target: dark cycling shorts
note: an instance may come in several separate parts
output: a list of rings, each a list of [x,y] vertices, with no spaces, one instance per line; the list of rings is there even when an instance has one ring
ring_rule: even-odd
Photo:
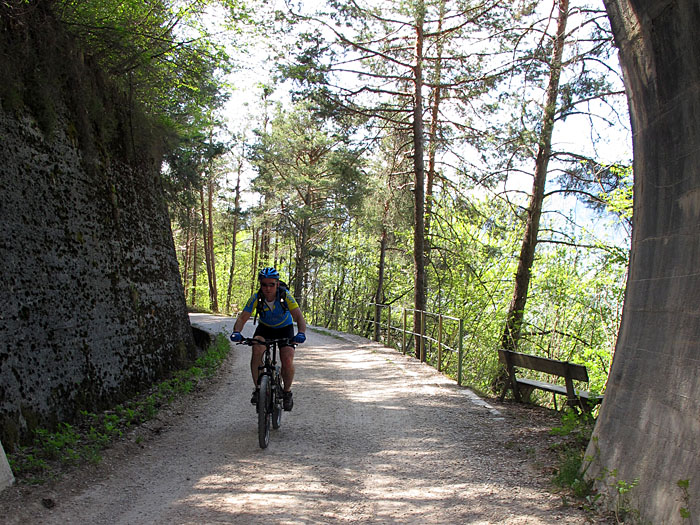
[[[289,338],[290,339],[294,337],[294,325],[292,324],[278,328],[270,327],[260,323],[254,333],[254,337],[259,336],[263,337],[265,340]],[[291,344],[288,346],[296,346]]]

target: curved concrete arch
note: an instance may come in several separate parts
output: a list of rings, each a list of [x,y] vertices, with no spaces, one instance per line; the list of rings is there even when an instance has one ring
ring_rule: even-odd
[[[629,508],[638,511],[643,520],[653,523],[684,523],[680,508],[686,508],[695,520],[700,519],[700,43],[697,33],[700,23],[700,2],[694,0],[605,0],[617,41],[628,94],[634,141],[635,202],[631,258],[623,316],[606,395],[587,454],[592,463],[586,475],[596,480],[597,488],[615,498],[619,482],[637,485],[627,494]],[[689,480],[687,493],[677,485],[680,480]]]

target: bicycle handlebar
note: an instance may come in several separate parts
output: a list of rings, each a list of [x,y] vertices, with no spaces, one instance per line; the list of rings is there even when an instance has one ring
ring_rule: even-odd
[[[269,347],[273,346],[275,343],[279,346],[283,346],[283,344],[292,345],[292,338],[281,338],[277,339],[261,340],[253,338],[243,338],[242,340],[237,342],[236,344],[241,344],[249,346],[259,345],[263,345]]]

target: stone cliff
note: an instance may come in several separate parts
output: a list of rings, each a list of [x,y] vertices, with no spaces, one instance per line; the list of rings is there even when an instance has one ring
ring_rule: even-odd
[[[4,81],[0,93],[0,291],[0,441],[9,449],[36,426],[50,427],[83,409],[95,410],[118,401],[193,358],[194,346],[183,295],[160,176],[161,157],[158,134],[134,118],[125,96],[107,88],[101,77],[48,19],[41,19],[41,30],[30,21],[5,18],[0,18],[0,73]]]

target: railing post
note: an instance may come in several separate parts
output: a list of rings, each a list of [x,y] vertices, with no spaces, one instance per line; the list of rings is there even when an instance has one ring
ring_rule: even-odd
[[[374,311],[374,341],[378,342],[379,341],[380,313],[379,305],[378,303],[374,303],[375,310]]]
[[[445,348],[451,353],[457,353],[457,382],[461,387],[464,382],[464,361],[465,357],[464,342],[465,331],[464,320],[438,313],[433,313],[412,308],[413,326],[411,330],[408,329],[408,308],[402,306],[403,319],[397,323],[396,330],[401,332],[401,341],[396,340],[397,350],[400,343],[403,355],[407,354],[409,344],[414,340],[417,347],[414,353],[423,363],[427,363],[428,353],[437,345],[437,354],[432,364],[441,374],[446,366],[444,354]],[[386,331],[385,345],[390,348],[392,344],[392,309],[391,305],[372,302],[368,304],[374,307],[374,338],[375,342],[381,342],[382,318],[382,308],[387,308]],[[459,332],[456,350],[450,346],[450,341],[445,342],[445,320],[458,322]],[[438,322],[436,339],[427,336],[428,315],[436,317]],[[362,323],[369,323],[373,321],[368,315],[362,318]],[[447,364],[451,361],[448,355]],[[431,345],[428,349],[425,344]]]
[[[442,314],[439,314],[438,333],[438,352],[437,371],[440,372],[442,371],[442,342],[443,322],[443,318]]]
[[[463,324],[463,319],[459,318],[459,328],[458,351],[458,385],[461,386],[462,384],[462,374],[463,352],[463,331],[464,327]]]
[[[387,313],[388,311],[387,318],[387,338],[386,346],[391,347],[391,305],[387,306]]]
[[[426,362],[425,335],[425,330],[426,318],[425,311],[421,310],[419,313],[421,317],[420,318],[420,350],[421,362]]]
[[[404,356],[406,353],[406,338],[407,316],[407,310],[404,306],[403,311],[403,322],[402,343],[402,352]]]

